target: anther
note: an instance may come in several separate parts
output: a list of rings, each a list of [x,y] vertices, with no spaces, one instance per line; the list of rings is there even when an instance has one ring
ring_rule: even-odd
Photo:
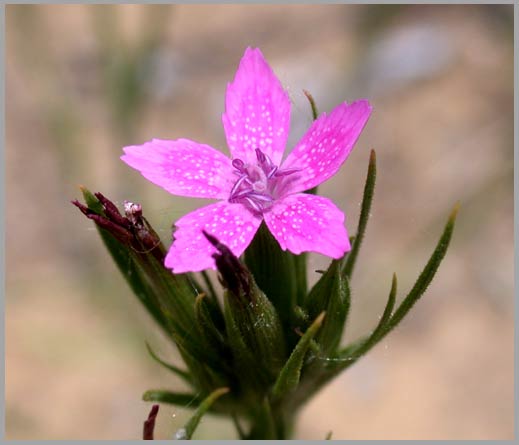
[[[258,161],[259,162],[262,164],[265,163],[265,162],[267,158],[265,154],[258,148],[255,149],[255,150]]]
[[[233,159],[232,164],[233,167],[239,171],[244,173],[245,171],[245,164],[242,160],[237,158],[238,159]]]

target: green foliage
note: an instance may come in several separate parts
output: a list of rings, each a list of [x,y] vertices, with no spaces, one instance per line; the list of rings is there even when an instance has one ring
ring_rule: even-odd
[[[242,439],[277,439],[290,438],[295,416],[303,404],[328,382],[363,356],[399,324],[424,293],[434,277],[447,251],[452,235],[458,208],[454,208],[433,253],[414,285],[397,306],[397,280],[394,274],[387,302],[379,322],[372,332],[344,347],[340,345],[351,304],[350,281],[369,219],[376,177],[376,156],[371,152],[357,233],[351,240],[352,250],[341,259],[332,262],[309,292],[306,280],[306,256],[283,251],[263,223],[245,254],[242,262],[214,238],[208,237],[218,251],[215,258],[224,290],[222,301],[208,276],[204,273],[198,278],[191,274],[175,275],[165,268],[162,260],[165,250],[154,231],[143,218],[137,230],[103,197],[82,189],[87,207],[75,202],[82,212],[97,223],[101,238],[130,287],[151,315],[176,345],[187,367],[185,371],[158,357],[147,344],[148,350],[153,359],[186,381],[192,387],[192,393],[152,390],[143,395],[143,400],[195,408],[195,412],[184,428],[177,432],[177,438],[190,439],[201,419],[207,412],[227,415],[233,419]],[[151,249],[143,249],[143,241],[158,239]]]

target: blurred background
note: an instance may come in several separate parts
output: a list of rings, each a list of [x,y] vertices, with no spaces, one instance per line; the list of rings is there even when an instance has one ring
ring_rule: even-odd
[[[164,357],[178,361],[176,351],[162,337],[116,270],[92,225],[68,201],[80,197],[79,183],[122,204],[124,199],[142,203],[145,214],[169,246],[171,222],[206,202],[172,196],[149,182],[119,160],[124,145],[139,144],[154,137],[169,139],[187,137],[227,151],[221,120],[225,92],[246,46],[259,46],[293,100],[290,149],[311,123],[311,113],[302,89],[311,91],[321,111],[329,111],[341,101],[368,97],[375,111],[347,162],[335,177],[320,187],[320,193],[333,199],[345,212],[350,233],[355,232],[370,148],[377,150],[379,174],[372,215],[353,281],[353,303],[344,343],[370,331],[383,310],[393,271],[398,273],[400,299],[408,291],[427,260],[456,200],[462,204],[450,250],[431,287],[403,324],[368,355],[334,381],[302,410],[295,439],[323,439],[331,429],[334,439],[513,439],[513,6],[453,5],[444,6],[307,5],[10,5],[6,7],[6,136],[7,216],[6,385],[6,435],[8,439],[139,439],[150,405],[140,400],[143,391],[153,388],[182,389],[182,383],[147,356],[145,339]],[[156,438],[167,439],[187,420],[190,410],[163,405],[159,414]],[[194,438],[236,438],[232,425],[224,420],[206,417]],[[314,270],[326,265],[327,259],[311,255],[309,280],[316,282]]]

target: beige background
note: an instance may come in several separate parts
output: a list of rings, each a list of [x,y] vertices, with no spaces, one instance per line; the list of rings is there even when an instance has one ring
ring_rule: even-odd
[[[370,147],[377,149],[379,174],[373,213],[353,283],[353,306],[344,342],[368,332],[381,314],[393,271],[398,273],[401,298],[422,269],[454,202],[461,201],[461,211],[451,247],[436,280],[405,322],[371,353],[327,387],[303,409],[295,438],[322,439],[330,429],[335,439],[511,439],[513,435],[513,192],[513,89],[512,6],[84,6],[11,6],[7,6],[7,166],[6,438],[12,439],[137,439],[150,406],[140,400],[143,390],[160,387],[180,389],[182,384],[148,358],[143,342],[148,339],[161,353],[175,361],[175,349],[165,343],[108,258],[93,227],[68,201],[80,195],[76,184],[83,184],[121,203],[125,198],[139,202],[168,245],[172,221],[204,202],[170,196],[119,161],[122,145],[141,143],[153,137],[170,138],[187,137],[225,149],[221,118],[226,82],[231,80],[246,45],[259,46],[293,99],[291,147],[312,121],[302,89],[309,89],[324,112],[346,99],[369,98],[375,110],[352,155],[338,174],[319,189],[346,212],[349,230],[354,233]],[[170,438],[191,411],[162,405],[158,421],[157,438]],[[198,438],[235,438],[231,424],[207,417],[196,434]],[[311,257],[311,271],[326,264],[325,258]]]

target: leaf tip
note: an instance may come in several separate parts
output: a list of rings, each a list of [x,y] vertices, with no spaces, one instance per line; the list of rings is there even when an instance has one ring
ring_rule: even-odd
[[[394,289],[396,292],[397,284],[397,277],[396,273],[393,273],[392,280],[392,290]]]
[[[222,387],[217,389],[213,392],[213,393],[215,397],[219,397],[231,391],[229,387]]]
[[[195,303],[195,305],[200,304],[202,300],[206,297],[206,293],[202,292],[196,296]]]
[[[461,205],[460,201],[457,201],[454,206],[449,216],[449,223],[453,224],[455,221]]]
[[[322,311],[315,320],[314,323],[314,325],[319,326],[321,325],[325,317],[326,313],[326,311]]]

